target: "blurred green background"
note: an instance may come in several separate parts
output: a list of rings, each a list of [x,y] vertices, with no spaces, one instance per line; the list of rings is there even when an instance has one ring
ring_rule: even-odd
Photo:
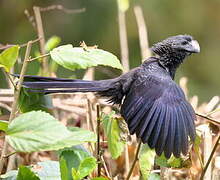
[[[202,53],[190,56],[184,64],[179,68],[176,80],[183,76],[190,78],[188,83],[190,95],[198,94],[200,102],[207,101],[214,95],[220,95],[220,8],[220,0],[184,0],[180,1],[176,0],[130,0],[130,6],[126,14],[129,47],[130,63],[131,68],[139,65],[141,61],[138,32],[133,8],[135,4],[139,4],[143,9],[148,31],[149,41],[150,45],[163,39],[169,36],[180,34],[189,34],[199,41]],[[111,52],[120,58],[120,51],[118,25],[117,1],[115,0],[28,0],[0,0],[0,44],[21,44],[37,37],[36,33],[24,14],[24,10],[27,9],[32,13],[32,7],[35,5],[45,7],[54,4],[61,4],[68,9],[86,8],[85,12],[78,14],[66,14],[61,11],[51,11],[42,13],[43,22],[46,39],[50,38],[53,34],[62,38],[62,44],[72,43],[73,45],[78,46],[80,41],[84,40],[89,45],[93,45],[97,44],[100,48]],[[103,68],[98,67],[96,73],[96,79],[111,78],[103,72]],[[29,74],[36,74],[38,71],[38,64],[33,62],[29,68]],[[59,67],[59,76],[67,77],[74,73]],[[117,70],[110,69],[114,77],[120,74]],[[77,78],[82,77],[82,71],[77,71]],[[0,83],[0,88],[5,87],[5,83]],[[1,82],[4,77],[0,71]]]

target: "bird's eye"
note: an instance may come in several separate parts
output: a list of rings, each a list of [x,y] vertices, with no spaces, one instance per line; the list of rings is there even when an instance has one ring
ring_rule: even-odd
[[[189,44],[188,43],[188,41],[184,41],[180,44],[183,45]]]

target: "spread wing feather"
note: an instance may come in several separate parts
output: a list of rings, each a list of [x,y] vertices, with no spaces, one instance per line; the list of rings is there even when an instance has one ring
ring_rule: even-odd
[[[129,129],[131,134],[136,133],[137,137],[141,138],[143,143],[147,143],[151,148],[155,148],[157,154],[161,155],[163,151],[165,155],[168,159],[173,153],[175,157],[179,157],[181,153],[186,154],[188,147],[188,136],[193,140],[195,139],[195,125],[194,127],[195,114],[190,104],[186,101],[185,96],[183,92],[179,86],[170,78],[164,79],[155,76],[149,75],[149,76],[137,79],[132,85],[121,107],[121,114],[125,119],[128,124]],[[131,90],[135,88],[135,91]]]

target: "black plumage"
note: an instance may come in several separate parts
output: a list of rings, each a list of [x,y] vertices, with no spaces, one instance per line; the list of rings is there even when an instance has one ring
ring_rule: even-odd
[[[195,138],[195,127],[194,123],[195,117],[195,112],[189,103],[188,103],[182,90],[173,80],[175,75],[176,70],[186,57],[193,53],[197,53],[200,51],[198,43],[189,35],[178,35],[166,39],[154,45],[151,49],[156,55],[148,59],[140,66],[116,78],[107,80],[91,81],[77,80],[57,78],[53,78],[34,76],[25,76],[23,86],[30,89],[30,91],[42,92],[46,94],[63,92],[96,92],[102,96],[108,97],[110,102],[121,105],[121,114],[127,123],[131,134],[136,134],[139,139],[140,137],[143,143],[147,143],[151,148],[155,148],[157,154],[161,155],[163,151],[165,155],[168,159],[173,153],[175,157],[179,157],[181,153],[187,154],[188,150],[188,136],[193,142]]]

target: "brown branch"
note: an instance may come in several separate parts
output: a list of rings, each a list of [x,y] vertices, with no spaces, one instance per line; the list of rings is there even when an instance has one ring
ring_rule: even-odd
[[[28,62],[28,57],[29,59],[32,43],[32,41],[29,41],[27,45],[26,52],[25,51],[25,56],[23,64],[20,75],[20,78],[17,86],[17,90],[15,91],[13,104],[12,105],[12,110],[9,119],[9,123],[15,118],[17,109],[18,101],[20,94],[20,92],[22,85],[27,66]],[[4,157],[6,153],[7,155],[8,144],[5,139],[0,159],[0,174],[1,174],[5,161]]]
[[[98,169],[98,178],[101,174],[101,165],[102,167],[101,160],[101,155],[100,140],[100,123],[101,125],[100,118],[100,107],[99,105],[95,106],[97,107],[97,155]]]
[[[148,39],[147,28],[144,18],[143,12],[140,6],[138,5],[137,4],[134,8],[134,11],[137,23],[139,36],[139,41],[141,50],[142,60],[143,61],[147,59],[145,58],[149,58],[151,55],[151,53],[149,49]]]
[[[45,7],[41,8],[43,7],[40,7],[40,11],[42,12],[54,10],[59,10],[63,11],[63,12],[68,14],[79,13],[85,12],[86,9],[85,8],[77,9],[67,9],[65,8],[61,5],[50,5],[52,6]]]
[[[129,71],[130,67],[129,69],[129,54],[128,45],[127,34],[126,25],[125,12],[121,11],[118,6],[118,15],[119,31],[120,45],[121,53],[121,57],[122,65],[124,69],[124,73],[125,72]]]
[[[29,59],[28,62],[33,61],[37,59],[42,58],[49,56],[50,56],[50,53],[48,53],[34,58]]]
[[[129,180],[131,176],[137,161],[138,161],[139,152],[140,152],[142,142],[141,144],[141,140],[139,140],[138,146],[136,151],[134,160],[130,169],[127,177],[126,180]]]
[[[40,51],[41,55],[42,55],[46,54],[45,45],[45,37],[44,33],[42,20],[40,11],[40,7],[34,6],[33,8],[35,16],[35,19],[37,27],[38,38],[42,37],[41,38],[39,42],[40,42]],[[42,73],[43,75],[47,75],[49,71],[48,62],[47,62],[45,57],[43,57],[42,60],[41,67]]]
[[[35,31],[36,29],[37,31],[36,27],[36,24],[34,18],[34,16],[30,15],[29,11],[26,9],[25,9],[24,13],[26,16],[28,20],[31,24]]]
[[[220,139],[220,135],[219,135],[217,140],[209,157],[207,163],[206,163],[201,175],[200,180],[203,180],[205,174],[208,168],[211,161],[218,146]]]

